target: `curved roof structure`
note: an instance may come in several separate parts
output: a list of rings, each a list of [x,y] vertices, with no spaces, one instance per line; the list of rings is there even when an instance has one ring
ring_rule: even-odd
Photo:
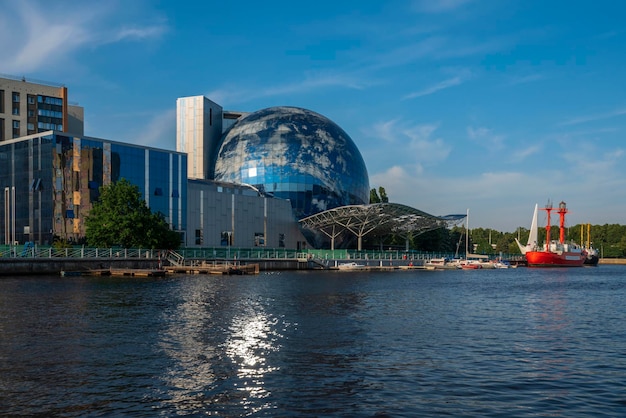
[[[388,203],[379,203],[375,204],[342,206],[309,216],[300,220],[302,227],[312,230],[319,231],[331,238],[331,246],[334,250],[334,239],[346,230],[358,237],[358,249],[362,250],[362,238],[368,234],[387,235],[392,233],[408,235],[413,234],[420,234],[425,232],[454,224],[465,218],[465,214],[459,215],[435,216],[402,204]]]

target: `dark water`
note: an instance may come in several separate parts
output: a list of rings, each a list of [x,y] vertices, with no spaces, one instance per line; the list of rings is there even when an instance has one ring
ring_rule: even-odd
[[[626,416],[626,265],[573,269],[520,269],[481,271],[343,272],[294,272],[241,276],[185,276],[163,279],[34,277],[0,279],[0,415],[5,416],[283,416],[521,416]]]

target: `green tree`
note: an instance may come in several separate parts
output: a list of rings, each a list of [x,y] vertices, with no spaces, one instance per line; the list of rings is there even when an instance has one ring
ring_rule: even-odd
[[[378,187],[378,191],[374,188],[370,190],[370,204],[381,203],[388,203],[389,201],[386,191],[383,187]]]
[[[382,203],[388,203],[389,201],[389,199],[386,193],[386,191],[383,187],[379,187],[379,191],[380,199]]]
[[[374,188],[370,190],[370,204],[382,203],[381,202],[381,200],[375,188]]]
[[[161,213],[152,213],[145,203],[137,186],[133,185],[125,178],[117,182],[100,188],[100,199],[95,203],[85,221],[87,242],[89,246],[102,247],[121,246],[125,248],[178,248],[180,244],[180,237],[178,233],[170,229]]]

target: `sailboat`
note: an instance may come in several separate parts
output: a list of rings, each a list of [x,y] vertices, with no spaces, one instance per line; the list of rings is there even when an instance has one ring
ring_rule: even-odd
[[[538,204],[536,204],[535,207],[532,220],[530,229],[530,233],[526,245],[522,245],[516,237],[515,240],[522,254],[525,255],[529,251],[531,251],[537,248],[538,234]]]
[[[558,241],[554,240],[550,238],[552,204],[549,202],[542,210],[547,211],[546,237],[546,241],[542,246],[536,245],[533,246],[529,239],[529,243],[525,248],[525,254],[529,267],[581,267],[586,259],[587,254],[582,247],[572,242],[565,243],[565,215],[568,211],[565,202],[560,202],[557,212],[560,220],[559,227],[560,232]],[[534,231],[531,230],[531,236]],[[535,234],[537,234],[535,227]]]
[[[488,255],[473,254],[469,253],[469,209],[467,209],[465,235],[465,259],[459,260],[457,262],[459,266],[463,269],[475,269],[490,268],[494,268],[493,263],[488,263]]]

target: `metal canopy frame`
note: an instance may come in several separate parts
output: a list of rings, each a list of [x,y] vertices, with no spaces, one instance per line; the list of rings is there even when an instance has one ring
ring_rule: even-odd
[[[321,232],[331,239],[331,249],[334,249],[334,239],[347,230],[358,238],[358,250],[362,250],[362,238],[369,234],[380,236],[392,234],[399,234],[405,237],[408,250],[408,237],[414,234],[418,235],[428,231],[453,225],[465,218],[465,214],[459,215],[435,216],[405,205],[393,203],[378,203],[366,205],[351,205],[339,207],[315,214],[300,220],[302,227],[308,229]]]

